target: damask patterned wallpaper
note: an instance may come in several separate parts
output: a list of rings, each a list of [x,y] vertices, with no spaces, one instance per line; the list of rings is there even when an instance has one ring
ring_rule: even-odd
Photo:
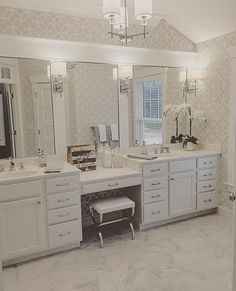
[[[0,7],[0,34],[6,34],[53,39],[76,41],[113,44],[120,45],[119,39],[111,39],[108,33],[109,26],[106,21],[86,18],[81,18],[72,16],[48,13],[28,10]],[[173,50],[192,51],[196,49],[195,46],[192,42],[164,20],[162,20],[157,27],[148,27],[150,34],[145,41],[141,38],[138,38],[133,42],[129,46],[152,48],[168,49]],[[141,26],[130,25],[130,32],[132,33],[142,30]]]
[[[196,45],[170,25],[163,19],[156,28],[149,28],[150,35],[147,40],[138,39],[129,45],[138,47],[155,48],[188,51],[198,50],[208,61],[205,81],[201,84],[200,89],[196,98],[190,98],[194,108],[201,110],[206,110],[208,114],[208,122],[204,125],[194,123],[193,134],[199,137],[201,142],[222,143],[223,152],[222,161],[221,190],[221,204],[225,206],[230,207],[225,191],[225,187],[223,184],[227,178],[227,153],[228,121],[229,103],[230,95],[229,91],[230,79],[230,61],[227,49],[232,46],[236,46],[236,32]],[[104,21],[67,16],[42,12],[37,12],[26,10],[0,7],[0,33],[5,34],[57,39],[65,40],[115,44],[119,44],[119,41],[110,39],[107,33],[108,29],[108,24]],[[131,31],[137,30],[138,27],[131,26]]]
[[[193,124],[193,134],[200,138],[200,142],[209,143],[221,143],[222,147],[221,182],[220,180],[221,202],[222,205],[228,207],[232,207],[232,203],[229,200],[226,191],[226,187],[224,184],[227,180],[227,154],[228,140],[229,118],[230,90],[230,76],[231,72],[230,67],[230,58],[228,50],[231,47],[236,46],[236,32],[234,32],[209,41],[198,44],[198,50],[201,56],[206,61],[206,76],[200,87],[200,89],[196,97],[191,97],[191,102],[196,109],[206,111],[208,115],[208,122],[205,124]]]
[[[113,80],[113,65],[105,64],[95,64],[77,63],[74,68],[68,69],[68,110],[69,132],[70,144],[79,144],[94,143],[93,130],[89,127],[101,124],[106,124],[108,125],[113,123],[118,124],[118,91],[117,82]]]

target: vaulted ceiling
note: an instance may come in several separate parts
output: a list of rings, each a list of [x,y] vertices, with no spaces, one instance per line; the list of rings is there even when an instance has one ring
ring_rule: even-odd
[[[149,25],[156,26],[161,18],[164,18],[178,30],[194,42],[198,43],[236,30],[236,0],[153,0],[153,6],[154,16]],[[36,0],[0,0],[0,6],[13,7],[50,12],[73,15],[83,17],[97,18],[102,19],[102,0]],[[134,0],[128,0],[128,6],[130,11],[130,15],[133,15],[134,4]],[[135,19],[131,17],[130,22],[135,24]]]

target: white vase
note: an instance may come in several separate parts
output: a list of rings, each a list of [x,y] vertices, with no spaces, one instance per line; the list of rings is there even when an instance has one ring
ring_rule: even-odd
[[[196,149],[196,145],[195,144],[191,142],[187,142],[187,144],[185,148],[187,151],[195,151]]]

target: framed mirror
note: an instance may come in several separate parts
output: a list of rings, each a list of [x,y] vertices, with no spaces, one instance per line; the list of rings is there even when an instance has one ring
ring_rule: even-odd
[[[69,145],[88,144],[103,145],[107,143],[112,147],[119,146],[118,123],[119,125],[118,108],[118,83],[113,77],[113,70],[116,66],[109,64],[91,63],[71,62],[67,62],[67,75],[65,82],[64,95],[66,99],[67,132]],[[103,137],[100,141],[101,133],[97,134],[97,130],[104,130],[105,130]],[[116,137],[111,131],[116,130]]]
[[[147,145],[160,144],[166,144],[170,143],[171,137],[174,136],[185,133],[185,116],[183,115],[179,116],[178,123],[178,128],[176,131],[176,125],[173,112],[164,117],[165,108],[169,105],[179,105],[185,103],[183,92],[183,83],[180,79],[180,74],[187,69],[185,68],[157,67],[145,66],[134,66],[134,70],[133,79],[130,83],[129,96],[129,126],[130,146],[145,144]]]
[[[48,76],[48,61],[31,59],[15,58],[0,58],[0,159],[11,157],[17,158],[26,157],[32,157],[37,156],[38,149],[42,150],[47,155],[55,155],[54,121],[53,123],[53,110],[52,93],[50,79]]]

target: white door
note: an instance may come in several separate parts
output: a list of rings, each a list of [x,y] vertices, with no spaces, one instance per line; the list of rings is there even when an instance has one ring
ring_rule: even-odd
[[[52,102],[51,87],[50,83],[40,83],[42,84],[37,84],[33,86],[34,94],[34,108],[35,122],[35,126],[36,146],[42,150],[43,150],[45,154],[50,155],[56,154],[55,153],[54,131],[53,116],[53,109]]]
[[[9,259],[18,257],[43,250],[45,246],[44,216],[41,198],[33,198],[11,202],[3,203],[0,204],[0,231],[1,243],[0,254],[2,259]]]
[[[195,212],[196,210],[196,174],[195,172],[192,172],[188,173],[184,173],[172,175],[170,177],[170,216],[174,217],[176,216],[183,215]]]

